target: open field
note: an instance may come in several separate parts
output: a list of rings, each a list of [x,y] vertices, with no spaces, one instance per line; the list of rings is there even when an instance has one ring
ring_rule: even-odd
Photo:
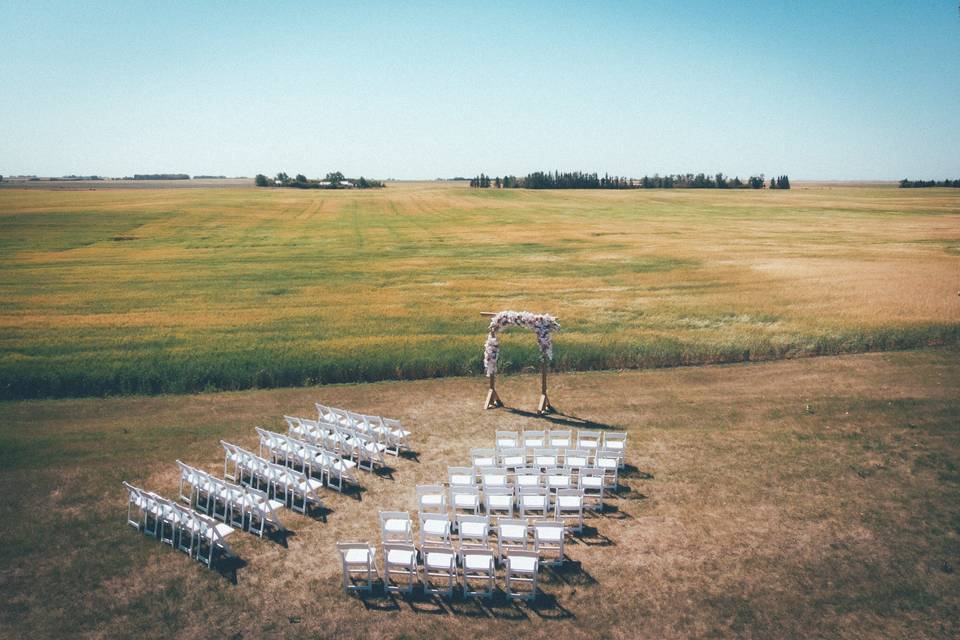
[[[0,535],[0,637],[294,637],[687,638],[692,637],[957,638],[960,628],[960,350],[943,349],[650,371],[570,373],[555,377],[553,399],[565,414],[548,421],[519,412],[480,410],[483,384],[469,378],[195,395],[6,402],[0,405]],[[382,597],[363,602],[342,595],[335,541],[377,539],[377,508],[413,508],[415,483],[441,479],[448,464],[464,461],[469,447],[489,444],[496,428],[541,428],[587,421],[630,431],[625,487],[607,517],[588,519],[591,530],[568,545],[568,569],[543,572],[545,596],[531,606],[496,601],[489,606],[458,600],[449,605]],[[214,572],[126,526],[123,478],[167,495],[177,494],[176,457],[214,472],[222,470],[221,437],[255,447],[254,424],[279,427],[282,412],[310,415],[314,400],[400,417],[414,429],[419,460],[400,458],[389,477],[364,474],[361,501],[326,490],[327,521],[282,513],[293,534],[283,543],[237,533],[233,545],[245,563],[234,571]],[[500,385],[506,402],[531,407],[536,400],[535,376],[506,376]]]
[[[510,308],[549,312],[559,316],[565,330],[557,337],[557,366],[560,370],[663,366],[890,349],[956,342],[960,336],[960,195],[956,190],[818,186],[788,191],[662,190],[618,192],[587,191],[470,190],[460,183],[393,183],[383,190],[330,192],[287,189],[114,189],[90,191],[0,190],[0,398],[176,392],[470,374],[479,372],[485,324],[477,312]],[[534,340],[515,332],[505,338],[501,366],[513,372],[536,362]]]

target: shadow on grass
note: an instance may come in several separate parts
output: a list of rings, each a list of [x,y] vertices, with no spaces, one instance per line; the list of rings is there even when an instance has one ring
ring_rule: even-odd
[[[652,473],[641,471],[636,466],[629,464],[625,464],[620,471],[619,476],[625,478],[636,478],[644,480],[650,480],[655,478]]]
[[[294,537],[298,534],[293,530],[287,529],[271,529],[265,533],[263,537],[285,548],[289,548],[288,540]],[[250,535],[256,535],[252,531]]]
[[[412,450],[405,449],[400,452],[399,457],[406,460],[410,460],[417,463],[420,463],[419,453]]]
[[[566,558],[562,564],[556,564],[544,565],[544,579],[550,583],[561,583],[571,586],[592,586],[600,583],[590,574],[584,570],[580,561],[574,561]]]
[[[413,614],[433,616],[452,616],[477,619],[484,618],[518,622],[532,619],[522,604],[540,618],[547,620],[562,620],[575,619],[575,615],[563,606],[555,596],[539,589],[535,599],[526,602],[508,598],[505,592],[498,588],[491,598],[465,597],[460,589],[456,588],[452,599],[426,592],[421,585],[417,585],[412,593],[384,592],[382,579],[375,582],[373,593],[359,592],[354,593],[368,611],[398,612],[406,605]],[[550,581],[575,586],[586,586],[597,584],[596,580],[584,571],[580,563],[567,560],[562,567],[551,568],[548,575]]]
[[[582,429],[594,429],[599,430],[616,428],[612,425],[597,422],[576,416],[564,414],[556,411],[552,413],[540,414],[530,411],[509,407],[504,407],[506,411],[512,414],[537,419],[541,419],[554,424]]]
[[[238,571],[247,566],[248,562],[237,556],[226,556],[220,555],[214,562],[212,568],[217,573],[234,585],[238,585]]]
[[[581,544],[588,546],[616,546],[612,540],[599,532],[597,528],[589,525],[584,525],[581,531],[572,533],[572,538]]]
[[[394,481],[395,479],[393,474],[396,469],[390,466],[385,465],[380,467],[375,468],[372,472],[372,474],[380,478],[385,478],[389,480]]]
[[[538,616],[542,619],[547,620],[569,620],[577,618],[574,614],[568,610],[551,594],[539,590],[536,596],[533,600],[527,602],[527,606]]]

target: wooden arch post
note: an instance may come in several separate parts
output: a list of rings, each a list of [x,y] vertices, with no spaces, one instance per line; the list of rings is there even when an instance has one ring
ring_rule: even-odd
[[[537,413],[541,415],[553,412],[554,408],[550,403],[547,392],[547,381],[548,363],[546,359],[541,356],[541,393],[537,409]],[[484,407],[486,409],[498,408],[504,406],[496,390],[495,384],[496,372],[489,375],[489,387]],[[494,317],[496,314],[492,312],[481,312],[480,315],[486,317]]]

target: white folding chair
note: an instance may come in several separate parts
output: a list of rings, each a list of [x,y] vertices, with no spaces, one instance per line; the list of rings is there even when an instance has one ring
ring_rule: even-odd
[[[412,593],[418,581],[417,556],[417,551],[415,546],[411,544],[393,543],[383,543],[384,567],[384,575],[385,591],[390,592],[401,592]],[[400,581],[396,582],[397,577]]]
[[[447,543],[442,545],[430,544],[424,544],[420,547],[423,560],[423,581],[424,589],[427,593],[445,596],[452,599],[457,576],[456,561],[457,557],[451,545]],[[433,586],[433,580],[438,580],[445,584],[445,588]]]
[[[592,430],[579,430],[577,437],[577,444],[576,448],[584,449],[593,452],[600,448],[601,444],[602,435],[600,431]]]
[[[527,518],[533,516],[548,517],[550,509],[550,498],[547,489],[542,487],[526,487],[517,489],[517,501],[520,518]]]
[[[512,489],[508,487],[491,487],[484,489],[484,503],[486,514],[490,516],[500,515],[509,518],[513,516],[514,508],[514,494]]]
[[[591,466],[590,459],[590,452],[586,449],[576,449],[568,448],[564,450],[564,464],[572,473],[579,474],[583,468],[587,468]]]
[[[533,452],[532,466],[539,469],[544,470],[558,466],[558,450],[554,448],[536,448]]]
[[[482,487],[485,491],[489,488],[500,488],[509,486],[509,475],[507,471],[504,467],[494,466],[488,466],[486,467],[481,467],[478,474],[481,480]]]
[[[499,557],[503,559],[508,549],[518,549],[525,550],[530,546],[528,541],[529,533],[528,525],[526,519],[513,519],[501,518],[498,522],[496,529],[497,533],[497,549]]]
[[[194,513],[190,512],[182,512],[179,523],[179,531],[177,547],[180,551],[187,553],[188,557],[193,557],[194,555],[199,533],[199,524]]]
[[[218,550],[223,555],[232,556],[234,555],[226,540],[235,530],[225,523],[219,523],[198,514],[195,519],[198,525],[198,539],[196,555],[197,559],[211,567]],[[203,554],[206,548],[206,555]]]
[[[555,493],[558,491],[572,488],[574,484],[571,472],[568,469],[561,467],[548,468],[545,472],[545,486],[548,491]]]
[[[562,522],[569,528],[580,533],[583,527],[583,497],[577,489],[562,489],[557,492],[555,506],[555,516],[557,520]],[[573,524],[566,524],[572,520]]]
[[[450,486],[449,490],[450,496],[450,504],[454,515],[462,513],[468,513],[474,515],[479,514],[480,504],[480,492],[475,484],[471,486]]]
[[[514,482],[517,490],[525,488],[539,488],[544,486],[544,476],[541,470],[538,468],[526,467],[528,468],[520,468],[515,471]]]
[[[496,571],[494,553],[488,548],[461,548],[460,557],[463,575],[463,593],[465,597],[477,597],[490,598],[494,595],[496,588]],[[478,589],[473,587],[470,581],[481,582],[484,588]]]
[[[550,430],[547,437],[547,442],[550,447],[557,449],[561,451],[573,446],[572,430]]]
[[[539,560],[537,552],[514,550],[505,559],[505,594],[510,599],[519,599],[532,600],[536,598],[538,578]],[[529,585],[529,590],[517,588],[523,585]]]
[[[346,592],[355,591],[363,591],[372,592],[375,579],[379,576],[375,561],[376,550],[373,546],[366,543],[338,543],[337,547],[342,561],[343,587]],[[354,576],[360,576],[364,581],[361,585],[354,584]]]
[[[533,522],[534,542],[534,551],[540,556],[547,560],[547,555],[556,553],[556,557],[552,564],[562,564],[564,560],[564,550],[565,528],[563,523],[553,520],[541,520]]]
[[[422,513],[447,513],[446,494],[441,485],[417,485],[416,490],[418,505],[418,510]]]
[[[544,430],[523,430],[522,445],[526,450],[528,455],[532,460],[532,454],[534,449],[545,447],[546,433]]]
[[[519,433],[515,431],[497,430],[495,437],[495,445],[497,449],[519,447],[520,440]]]
[[[138,531],[142,531],[146,517],[146,508],[148,501],[147,497],[143,495],[141,490],[124,481],[123,484],[128,492],[128,501],[127,522]]]
[[[499,449],[498,458],[498,462],[500,466],[507,470],[512,470],[526,465],[527,458],[525,449],[521,447],[510,447]]]
[[[428,543],[449,543],[450,539],[451,523],[449,516],[444,514],[424,513],[420,513],[420,542],[421,546]]]
[[[333,412],[333,408],[319,403],[314,403],[318,413],[318,421],[329,424],[338,424],[337,420],[338,420],[337,416]]]
[[[465,546],[474,546],[487,547],[489,543],[489,536],[490,520],[488,516],[481,516],[459,515],[456,517],[457,525],[457,534],[460,541],[461,549]]]
[[[588,467],[581,469],[578,480],[579,490],[584,498],[585,507],[596,513],[602,512],[604,507],[604,494],[605,496],[604,479],[605,473],[603,469]]]
[[[384,440],[388,447],[387,452],[398,457],[401,450],[410,448],[408,441],[411,432],[403,427],[399,420],[387,418],[381,418]]]
[[[470,450],[471,464],[477,469],[484,467],[492,466],[496,465],[496,450],[491,448],[475,448]]]
[[[456,467],[450,466],[448,469],[448,483],[451,488],[461,486],[475,487],[476,483],[476,473],[474,467]]]
[[[236,446],[222,440],[220,442],[225,451],[224,470],[224,478],[232,480],[234,482],[242,482],[241,476],[242,472],[239,468],[239,463],[242,457]]]
[[[603,448],[608,450],[617,452],[619,457],[619,467],[623,468],[626,449],[627,432],[605,432],[603,439]]]
[[[620,463],[620,459],[616,451],[605,449],[599,449],[596,454],[595,461],[595,467],[604,470],[604,481],[605,487],[611,487],[616,491],[618,488],[618,472]]]
[[[412,522],[409,513],[396,511],[380,511],[379,515],[381,530],[381,539],[383,543],[392,542],[399,542],[412,543],[413,539]]]

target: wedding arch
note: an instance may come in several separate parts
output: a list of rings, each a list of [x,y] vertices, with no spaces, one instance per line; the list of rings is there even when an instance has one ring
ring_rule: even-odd
[[[484,352],[484,365],[486,374],[489,379],[489,388],[485,404],[485,409],[503,406],[495,387],[495,380],[500,348],[498,335],[501,330],[511,325],[532,329],[536,334],[540,351],[541,373],[541,395],[537,411],[541,415],[553,410],[547,395],[547,372],[549,364],[553,357],[552,332],[561,329],[557,318],[547,314],[536,314],[524,311],[520,312],[507,310],[496,313],[482,312],[482,316],[491,317]]]

